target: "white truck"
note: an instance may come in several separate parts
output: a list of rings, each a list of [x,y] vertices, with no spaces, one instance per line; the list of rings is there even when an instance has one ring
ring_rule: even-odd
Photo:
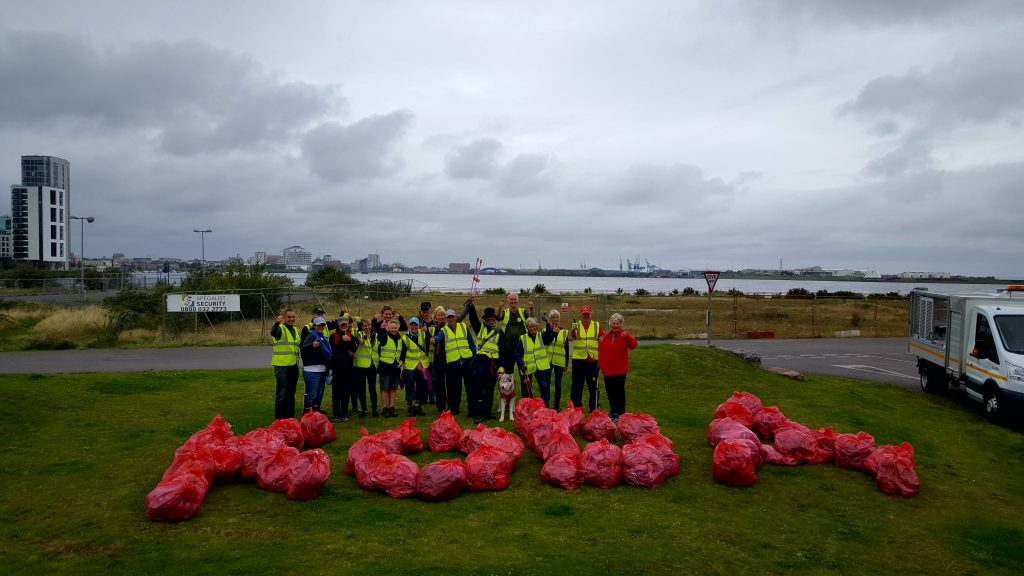
[[[928,393],[943,393],[949,385],[964,386],[969,397],[983,403],[986,415],[993,421],[1005,421],[1008,416],[1024,405],[1024,286],[1010,286],[994,294],[982,295],[975,294],[953,295],[935,293],[919,288],[910,293],[909,349],[916,354],[921,388]]]

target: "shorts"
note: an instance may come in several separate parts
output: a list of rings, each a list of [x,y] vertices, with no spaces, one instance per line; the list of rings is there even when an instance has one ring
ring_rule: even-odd
[[[398,373],[388,373],[386,374],[380,374],[379,379],[381,391],[390,391],[397,390],[399,386],[399,382],[400,378]]]

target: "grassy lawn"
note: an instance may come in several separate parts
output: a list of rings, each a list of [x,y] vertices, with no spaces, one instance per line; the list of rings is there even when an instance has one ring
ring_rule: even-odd
[[[540,483],[540,462],[531,452],[523,455],[507,491],[467,494],[446,503],[394,499],[360,490],[342,471],[347,448],[358,436],[359,421],[338,425],[339,439],[325,448],[332,458],[333,474],[320,500],[296,503],[248,484],[215,485],[196,518],[176,525],[148,522],[144,499],[171,460],[175,448],[220,411],[239,434],[271,422],[273,383],[271,370],[98,375],[0,376],[3,398],[0,421],[0,563],[5,574],[83,573],[178,574],[350,573],[371,574],[647,574],[1019,574],[1024,571],[1024,496],[1017,483],[1024,474],[1024,440],[1020,433],[989,424],[954,400],[922,395],[886,385],[814,376],[801,384],[751,368],[725,351],[657,345],[636,350],[627,386],[627,408],[654,415],[681,455],[682,472],[654,491],[622,486],[606,491],[587,486],[570,493]],[[912,442],[922,487],[915,500],[886,497],[867,475],[826,465],[791,468],[764,466],[753,488],[729,488],[714,482],[705,431],[715,406],[736,390],[749,390],[809,427],[833,426],[840,432],[868,431],[880,443]],[[366,419],[371,432],[397,425],[403,419]],[[414,455],[421,465],[450,455]],[[420,421],[424,439],[432,416]]]

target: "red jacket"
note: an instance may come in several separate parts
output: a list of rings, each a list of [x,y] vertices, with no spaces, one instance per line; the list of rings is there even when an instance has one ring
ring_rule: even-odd
[[[611,376],[626,374],[629,369],[628,351],[637,347],[638,341],[627,331],[616,332],[611,331],[606,333],[599,344],[599,367],[604,375]]]

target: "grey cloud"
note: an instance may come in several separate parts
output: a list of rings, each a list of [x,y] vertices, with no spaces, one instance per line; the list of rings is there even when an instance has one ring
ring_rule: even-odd
[[[928,139],[926,135],[908,135],[900,140],[897,147],[884,155],[869,162],[864,169],[864,173],[868,175],[889,177],[907,173],[918,172],[931,168],[934,164]]]
[[[303,155],[309,163],[312,173],[324,180],[343,182],[355,179],[384,177],[400,169],[400,162],[391,156],[392,148],[410,125],[414,117],[409,110],[398,110],[385,115],[375,115],[347,125],[331,122],[322,124],[306,133],[302,140]]]
[[[757,20],[769,19],[790,22],[809,22],[842,26],[854,24],[867,24],[879,26],[899,26],[911,23],[927,23],[937,21],[956,19],[961,21],[1019,19],[1024,17],[1024,4],[1014,0],[860,0],[856,1],[836,0],[763,0],[753,4],[745,2],[741,3],[742,9],[751,9]]]
[[[701,170],[695,166],[683,164],[665,165],[653,165],[646,164],[630,167],[614,186],[606,192],[606,199],[617,204],[632,205],[653,204],[686,206],[688,210],[708,206],[714,201],[728,199],[736,193],[736,186],[728,184],[717,178],[706,179]]]
[[[448,176],[458,179],[487,178],[494,174],[498,167],[497,157],[503,149],[503,144],[498,140],[491,138],[483,138],[462,146],[453,147],[445,156],[445,171]]]
[[[10,33],[0,39],[0,119],[0,125],[20,127],[70,120],[116,129],[156,129],[162,149],[173,154],[190,155],[206,151],[245,148],[276,141],[345,105],[335,87],[283,81],[245,56],[197,41],[139,44],[117,51],[102,51],[78,36],[42,33]]]

